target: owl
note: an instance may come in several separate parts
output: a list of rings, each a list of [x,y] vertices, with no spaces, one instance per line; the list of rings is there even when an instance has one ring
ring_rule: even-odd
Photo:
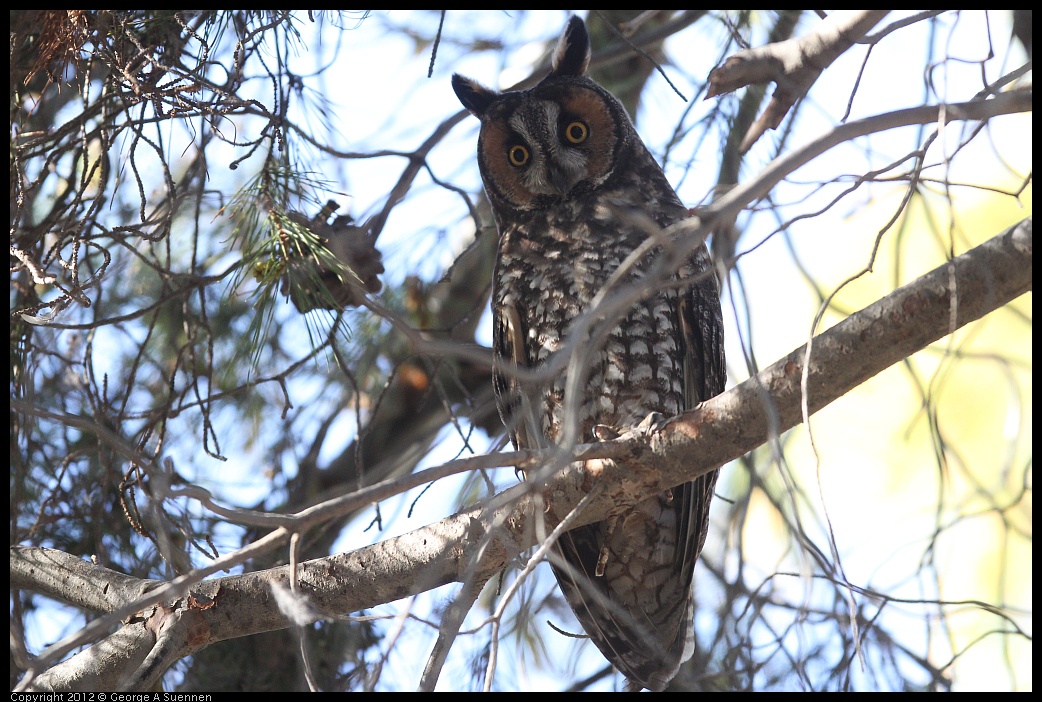
[[[674,416],[723,391],[725,382],[721,309],[717,281],[704,245],[661,274],[663,251],[650,238],[689,214],[635,130],[621,102],[586,75],[590,57],[589,37],[582,19],[572,17],[554,52],[550,74],[532,89],[500,93],[456,73],[451,86],[464,106],[479,119],[478,160],[483,182],[500,234],[493,284],[494,383],[501,412],[518,449],[595,441],[606,426],[623,429],[637,425],[652,413]],[[710,503],[718,473],[714,472],[623,509],[615,518],[568,531],[559,539],[551,565],[567,602],[596,647],[626,678],[629,689],[663,690],[694,649],[692,575],[707,534]],[[607,327],[586,316],[578,343],[587,361],[577,383],[562,354],[571,354],[573,329],[606,293],[609,284],[641,291],[622,313],[603,313]],[[551,370],[543,385],[522,384],[515,368]],[[626,261],[641,246],[647,251],[635,261]]]

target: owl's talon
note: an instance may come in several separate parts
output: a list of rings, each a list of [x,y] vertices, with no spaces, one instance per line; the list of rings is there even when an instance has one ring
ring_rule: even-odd
[[[607,528],[605,532],[602,549],[601,549],[595,569],[595,577],[603,577],[604,575],[609,554],[609,547],[611,538],[618,523],[618,517],[609,517]]]
[[[641,430],[646,433],[656,430],[667,420],[666,416],[659,412],[651,412],[637,425],[637,429]]]

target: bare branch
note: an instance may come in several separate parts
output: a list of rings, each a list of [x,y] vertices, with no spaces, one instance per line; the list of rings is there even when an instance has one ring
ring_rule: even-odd
[[[689,412],[651,428],[631,431],[614,441],[578,447],[575,457],[585,460],[562,469],[535,494],[531,484],[520,484],[477,506],[430,525],[362,549],[299,564],[299,589],[318,607],[329,612],[354,612],[454,582],[479,582],[495,573],[524,549],[535,544],[541,529],[555,526],[589,495],[587,507],[575,518],[574,527],[600,520],[632,503],[692,479],[741,456],[769,440],[773,430],[784,431],[801,422],[801,380],[806,347],[801,347],[749,380]],[[1032,238],[1030,218],[854,314],[813,340],[806,381],[810,413],[817,411],[891,365],[1032,289]],[[183,655],[220,640],[290,625],[277,608],[248,605],[269,599],[265,584],[288,580],[288,566],[260,572],[200,582],[184,600],[186,578],[180,578],[121,611],[121,615],[176,598],[171,608],[205,622],[207,635],[187,644]],[[26,564],[47,551],[11,547],[13,586],[27,589],[40,587]],[[32,689],[49,689],[64,678],[61,665],[34,680]],[[286,539],[290,532],[282,527],[243,551]],[[109,615],[86,627],[99,633],[112,623]],[[187,605],[192,598],[217,604],[204,609]],[[41,666],[56,659],[50,649],[38,659]],[[627,471],[620,471],[610,459],[623,459]],[[211,573],[223,566],[223,560],[199,572]],[[514,454],[501,457],[520,462],[521,455]],[[555,460],[554,451],[547,451],[545,460]],[[65,649],[65,641],[51,648]]]
[[[776,129],[789,110],[797,101],[805,96],[822,71],[859,40],[887,14],[888,10],[837,12],[828,17],[809,34],[802,37],[739,51],[710,73],[706,99],[756,83],[776,82],[777,87],[771,102],[743,139],[740,149],[744,154],[767,129]]]

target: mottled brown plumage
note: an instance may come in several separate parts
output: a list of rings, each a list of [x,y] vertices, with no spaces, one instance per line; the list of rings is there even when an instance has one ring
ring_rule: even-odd
[[[611,94],[585,76],[590,54],[585,25],[573,17],[555,50],[552,73],[530,91],[499,93],[456,74],[451,82],[459,99],[482,122],[477,153],[482,176],[501,233],[493,289],[495,381],[501,409],[517,447],[537,447],[562,443],[569,421],[574,422],[576,442],[592,441],[598,424],[622,429],[636,425],[652,412],[673,416],[722,391],[725,383],[721,315],[717,285],[705,246],[700,246],[667,276],[650,274],[662,251],[654,246],[615,287],[638,283],[647,292],[611,325],[599,346],[582,340],[590,359],[580,402],[566,403],[567,376],[562,372],[541,387],[521,386],[511,368],[542,366],[568,341],[573,323],[587,311],[626,258],[657,232],[687,217],[687,211],[634,129],[623,107]],[[600,651],[625,675],[631,688],[664,689],[693,650],[691,575],[706,536],[710,503],[717,474],[712,473],[626,509],[617,519],[573,529],[560,539],[554,572],[575,615]],[[575,417],[566,416],[574,403]]]

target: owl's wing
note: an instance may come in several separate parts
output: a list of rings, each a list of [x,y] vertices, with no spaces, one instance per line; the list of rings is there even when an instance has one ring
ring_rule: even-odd
[[[493,384],[501,418],[516,449],[543,447],[542,430],[526,393],[522,391],[517,375],[518,368],[529,368],[528,354],[525,343],[525,335],[518,310],[513,304],[503,304],[495,310],[493,332],[494,361],[493,366]]]
[[[726,382],[726,369],[723,342],[723,324],[718,290],[713,268],[704,249],[695,254],[694,265],[682,274],[690,272],[700,280],[679,296],[677,307],[677,317],[684,348],[685,407],[691,410],[699,403],[723,392]],[[708,529],[709,508],[718,474],[716,470],[678,488],[690,508],[681,507],[681,515],[690,515],[690,523],[684,526],[688,541],[683,558],[691,562],[686,566],[692,569],[702,549]]]
[[[705,250],[701,249],[680,275],[698,280],[678,297],[677,317],[685,352],[685,395],[686,409],[691,409],[697,404],[723,392],[726,381],[726,371],[723,342],[723,326],[718,289],[712,266]]]

